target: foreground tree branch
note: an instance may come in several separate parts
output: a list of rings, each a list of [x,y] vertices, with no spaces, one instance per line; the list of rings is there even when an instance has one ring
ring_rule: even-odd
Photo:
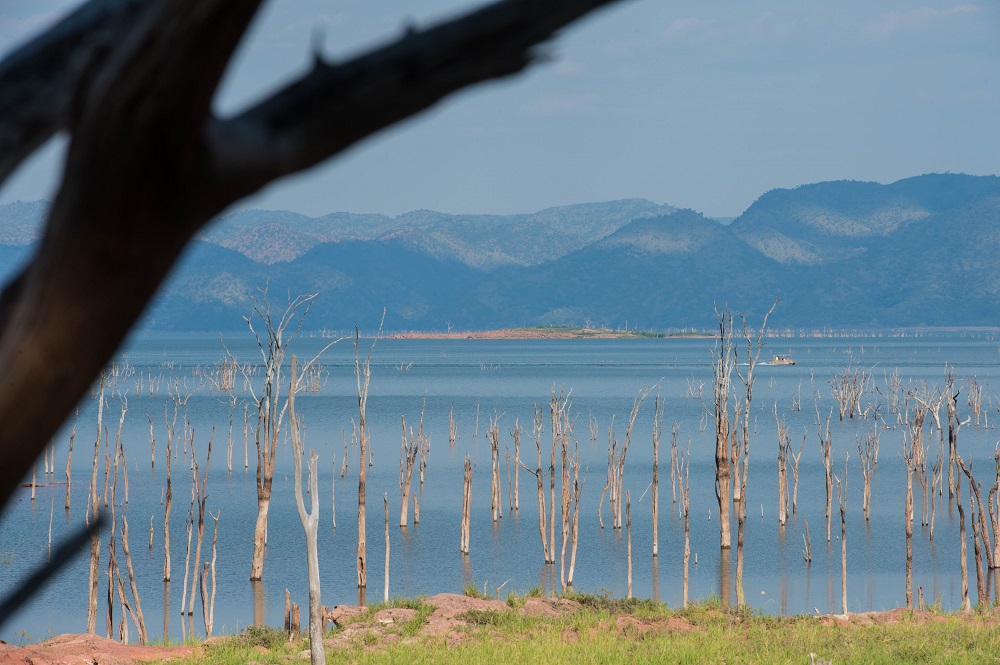
[[[535,59],[533,48],[572,21],[613,0],[503,0],[424,31],[409,31],[399,40],[338,66],[318,61],[311,72],[244,112],[224,121],[211,116],[211,102],[234,51],[260,5],[260,0],[93,0],[0,64],[0,110],[24,107],[24,113],[5,113],[0,121],[0,180],[57,130],[67,129],[71,136],[61,186],[50,211],[37,254],[0,295],[0,419],[5,423],[0,440],[7,462],[0,473],[0,500],[5,504],[32,463],[137,320],[193,235],[221,210],[277,178],[308,167],[474,83],[518,73]],[[44,111],[30,112],[49,99],[57,100]]]

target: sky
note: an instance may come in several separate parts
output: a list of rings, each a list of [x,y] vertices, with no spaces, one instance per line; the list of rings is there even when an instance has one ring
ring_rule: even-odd
[[[453,213],[518,213],[575,203],[636,198],[698,210],[710,216],[737,216],[765,191],[821,181],[845,179],[890,182],[928,172],[1000,173],[1000,3],[920,0],[796,0],[702,1],[628,0],[573,25],[545,48],[552,58],[525,74],[458,93],[424,114],[380,133],[307,173],[282,180],[231,208],[286,209],[314,216],[339,211],[396,214],[421,208]],[[469,0],[269,0],[230,67],[215,104],[219,115],[231,114],[304,71],[316,42],[336,61],[399,36],[408,23],[420,27],[480,4]],[[0,4],[0,57],[56,20],[80,0],[3,0]],[[54,197],[65,138],[42,149],[0,188],[0,203]]]

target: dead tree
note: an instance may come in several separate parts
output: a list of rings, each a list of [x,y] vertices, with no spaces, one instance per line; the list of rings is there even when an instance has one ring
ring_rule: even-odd
[[[683,580],[682,597],[682,605],[686,608],[688,604],[689,588],[690,535],[690,519],[689,515],[690,505],[690,486],[689,481],[690,459],[690,441],[686,453],[682,461],[684,463],[679,467],[678,476],[679,492],[683,514],[684,528]]]
[[[560,458],[561,500],[560,512],[561,528],[560,579],[564,592],[572,583],[572,575],[567,582],[566,569],[566,552],[571,541],[574,545],[571,557],[575,558],[575,547],[577,536],[574,526],[574,513],[578,516],[578,507],[579,486],[574,480],[574,472],[578,476],[579,455],[578,446],[573,440],[572,433],[573,425],[570,416],[571,403],[569,395],[561,393],[557,396],[553,390],[551,406],[552,412],[553,438],[559,440]]]
[[[960,609],[960,611],[967,612],[971,610],[971,605],[968,593],[969,586],[968,581],[967,552],[967,539],[965,521],[965,512],[961,497],[961,478],[959,475],[955,481],[954,488],[955,500],[959,515],[960,551],[960,567],[962,599]]]
[[[778,304],[777,299],[765,315],[755,337],[745,318],[741,313],[742,329],[742,336],[746,344],[746,368],[745,373],[739,369],[739,362],[735,363],[735,370],[744,387],[743,402],[742,430],[733,439],[734,485],[738,484],[738,492],[734,491],[734,498],[739,497],[735,504],[738,522],[736,580],[737,605],[742,607],[745,603],[743,586],[745,530],[747,513],[747,484],[750,454],[750,429],[749,424],[755,378],[755,372],[764,343],[767,320]],[[734,360],[739,358],[739,349],[734,347]],[[797,458],[796,460],[796,487],[797,485]],[[739,410],[737,405],[734,412]]]
[[[389,602],[390,551],[391,549],[389,527],[389,513],[387,493],[383,493],[384,511],[384,529],[385,551],[385,556],[383,594],[383,602]]]
[[[498,415],[494,414],[490,419],[488,427],[488,435],[491,451],[491,507],[493,524],[496,524],[503,516],[501,471],[500,460]]]
[[[91,513],[96,520],[99,507],[97,485],[100,454],[100,447],[103,431],[103,410],[104,406],[106,377],[103,371],[99,379],[97,425],[97,436],[95,444],[91,481],[89,487],[87,517],[88,525]],[[90,538],[90,555],[88,605],[88,634],[96,635],[97,605],[97,597],[99,581],[100,543],[100,533],[95,529]]]
[[[975,375],[967,381],[968,393],[966,402],[967,406],[971,408],[976,427],[980,426],[982,411],[982,403],[988,391],[988,387],[979,383]]]
[[[201,593],[204,624],[207,637],[211,638],[214,625],[214,607],[217,587],[216,582],[216,571],[218,524],[221,511],[214,515],[210,515],[214,521],[214,528],[212,546],[212,556],[210,562],[204,562],[201,577]],[[208,590],[208,579],[211,574],[211,591]]]
[[[630,599],[633,597],[633,586],[632,546],[631,530],[630,499],[630,491],[626,491],[625,500],[627,543],[627,598]]]
[[[598,512],[599,524],[602,529],[604,528],[603,517],[603,505],[605,497],[610,490],[612,490],[611,501],[611,506],[612,516],[614,513],[614,493],[612,489],[615,481],[615,460],[617,459],[618,449],[617,441],[614,435],[614,416],[612,416],[612,420],[608,430],[608,450],[606,482],[601,494],[598,504]]]
[[[992,556],[988,563],[991,570],[1000,569],[1000,515],[998,509],[1000,506],[1000,444],[998,444],[994,456],[996,470],[995,481],[988,494],[988,498],[987,502],[993,536]]]
[[[985,512],[982,505],[981,484],[976,481],[972,474],[972,464],[967,465],[959,455],[956,459],[960,469],[969,481],[970,491],[970,509],[973,534],[974,556],[976,564],[977,592],[977,602],[980,607],[987,607],[989,603],[988,593],[986,588],[983,562],[984,548],[986,560],[992,560],[989,535],[985,522]]]
[[[448,423],[449,431],[449,447],[454,448],[455,445],[459,437],[458,430],[458,419],[454,417],[454,405],[452,405],[449,411]]]
[[[572,468],[572,521],[570,530],[571,544],[570,564],[566,583],[568,587],[572,589],[575,569],[579,535],[580,500],[582,485],[579,475],[580,471],[580,457],[578,441],[574,439],[572,455],[569,462]]]
[[[912,419],[907,421],[910,431],[911,444],[913,448],[913,472],[922,489],[921,526],[929,524],[927,461],[927,453],[923,435],[924,424],[927,414],[931,413],[935,421],[938,422],[938,411],[941,399],[940,393],[936,398],[931,396],[925,385],[921,390],[913,390],[910,394],[915,401]]]
[[[463,501],[461,525],[460,548],[460,552],[467,555],[469,552],[470,538],[471,532],[470,526],[471,520],[471,492],[473,475],[475,466],[467,452],[465,458],[463,484]]]
[[[783,417],[779,418],[777,412],[777,405],[774,404],[774,416],[777,428],[778,446],[777,462],[778,466],[777,472],[778,508],[778,519],[779,525],[784,526],[788,518],[789,494],[787,473],[789,464],[788,457],[790,453],[791,443],[790,434]]]
[[[399,523],[400,528],[405,528],[408,523],[408,511],[410,500],[411,483],[413,470],[419,454],[420,439],[422,435],[423,413],[422,409],[419,428],[420,432],[415,436],[411,428],[407,433],[405,416],[401,416],[402,430],[402,440],[400,452],[400,463],[399,484],[401,491],[401,503]]]
[[[954,486],[956,482],[956,473],[958,452],[957,447],[958,433],[962,426],[970,421],[968,416],[964,421],[959,419],[957,409],[957,402],[960,391],[955,389],[955,374],[949,371],[946,375],[943,391],[947,411],[949,464],[948,476],[949,482],[949,499],[955,494]]]
[[[912,578],[912,567],[913,551],[912,547],[913,527],[913,479],[915,467],[915,455],[914,436],[912,431],[904,433],[903,450],[903,457],[906,468],[906,488],[904,508],[905,538],[905,552],[906,556],[905,569],[905,591],[907,608],[913,610]]]
[[[181,409],[186,407],[188,401],[193,393],[189,391],[181,392],[180,384],[175,382],[172,391],[169,383],[167,390],[173,406],[173,418],[168,420],[166,403],[164,407],[164,418],[166,430],[166,478],[164,524],[163,530],[164,538],[164,556],[163,581],[168,583],[171,579],[170,533],[169,525],[172,507],[172,462],[176,432],[177,419]],[[186,429],[187,419],[185,415],[183,428]]]
[[[520,433],[519,420],[515,419],[515,423],[511,433],[514,444],[514,457],[515,461],[513,472],[514,476],[512,496],[513,508],[515,514],[519,513],[519,475],[520,465],[516,463],[519,459],[520,449]]]
[[[308,482],[311,505],[310,512],[306,511],[302,489],[302,459],[305,453],[302,421],[295,409],[295,397],[300,387],[298,371],[298,358],[293,353],[291,361],[291,374],[288,392],[288,403],[289,425],[294,463],[294,489],[297,511],[305,533],[309,587],[309,624],[311,665],[326,665],[323,640],[325,629],[325,621],[322,610],[318,549],[319,499],[318,480],[318,456],[315,450],[311,450],[308,464]],[[386,515],[389,509],[386,502]]]
[[[943,481],[944,453],[943,448],[939,448],[938,456],[932,468],[931,491],[929,530],[929,539],[933,542],[936,511],[936,506],[938,502],[937,498],[943,494]]]
[[[366,532],[366,490],[367,470],[369,463],[369,452],[370,434],[367,423],[366,408],[371,376],[371,356],[378,338],[381,334],[382,324],[380,323],[378,332],[372,342],[364,362],[360,362],[359,347],[359,332],[356,326],[354,343],[355,359],[355,371],[359,411],[358,432],[359,454],[358,510],[358,540],[356,561],[358,589],[365,589],[367,585]],[[383,312],[382,322],[384,322],[385,312]]]
[[[215,429],[214,425],[208,442],[203,475],[199,479],[199,467],[195,451],[193,429],[190,441],[191,456],[193,468],[193,490],[198,519],[197,526],[197,534],[194,571],[194,577],[190,594],[190,603],[187,610],[188,616],[193,614],[198,575],[201,567],[201,553],[204,531],[207,497],[207,483]]]
[[[837,478],[837,488],[838,502],[840,510],[842,531],[841,536],[841,551],[842,559],[841,574],[842,608],[844,617],[848,617],[847,590],[847,562],[846,557],[847,553],[846,534],[847,485],[848,473],[848,456],[845,455],[845,462],[843,478]]]
[[[263,382],[256,389],[245,365],[243,370],[257,413],[257,422],[254,437],[257,453],[256,485],[257,491],[257,516],[254,530],[250,580],[262,580],[268,519],[272,490],[274,468],[281,427],[287,408],[287,400],[282,398],[283,381],[281,377],[286,350],[299,332],[306,315],[318,294],[301,295],[290,300],[282,314],[276,320],[272,314],[266,287],[254,301],[251,314],[243,317],[258,345],[263,365]],[[254,325],[258,319],[263,331],[259,333]]]
[[[736,426],[737,413],[730,413],[729,405],[733,369],[736,365],[735,350],[732,342],[733,330],[732,314],[727,308],[720,312],[716,310],[718,325],[718,335],[713,355],[713,388],[714,404],[712,413],[714,417],[716,438],[715,457],[715,489],[719,510],[720,534],[720,547],[728,550],[731,546],[730,508],[732,489],[733,463],[730,442],[730,437]]]
[[[644,386],[638,392],[634,399],[624,437],[623,443],[619,449],[613,430],[609,430],[610,471],[611,479],[610,491],[612,496],[610,500],[613,522],[613,528],[620,530],[623,526],[622,512],[623,508],[624,470],[632,432],[642,403],[652,389]]]
[[[832,415],[832,410],[826,421],[825,429],[818,432],[820,447],[825,474],[826,500],[826,508],[827,542],[831,543],[831,523],[833,491],[832,454],[832,437],[829,426]]]
[[[862,414],[861,402],[864,395],[869,389],[871,385],[871,374],[862,368],[856,367],[848,367],[844,372],[834,377],[831,381],[831,391],[834,398],[838,402],[840,421],[844,420],[845,415],[852,419],[857,414]]]
[[[542,412],[540,407],[536,405],[534,410],[533,427],[533,440],[536,446],[537,458],[537,469],[530,469],[518,458],[517,464],[536,477],[539,515],[539,527],[544,563],[554,563],[555,544],[548,537],[546,513],[546,503],[544,489],[545,472],[542,466],[541,437],[543,429]]]
[[[879,434],[877,429],[872,429],[863,436],[858,435],[857,444],[863,482],[862,503],[863,514],[866,522],[870,520],[871,485],[878,445]]]
[[[797,514],[797,499],[799,475],[799,464],[804,446],[809,431],[805,431],[803,436],[798,453],[792,453],[790,447],[787,457],[790,461],[789,465],[792,475],[792,481],[791,504],[793,516]]]
[[[676,505],[678,496],[677,494],[679,475],[679,449],[677,445],[677,439],[679,431],[678,423],[675,420],[671,428],[671,477],[672,505]]]
[[[70,510],[71,471],[73,447],[76,431],[76,422],[74,424],[70,434],[68,451],[67,456],[67,462],[65,471],[66,481],[65,508],[66,512]]]
[[[123,552],[125,557],[127,573],[134,606],[134,611],[132,615],[137,628],[138,634],[139,644],[148,644],[148,636],[146,628],[134,571],[133,563],[129,548],[128,527],[127,517],[123,514],[122,521],[121,535]]]
[[[662,434],[663,414],[663,405],[659,393],[654,400],[654,413],[652,439],[653,447],[653,465],[651,487],[652,538],[652,553],[654,557],[658,557],[658,537],[659,473],[659,445]]]

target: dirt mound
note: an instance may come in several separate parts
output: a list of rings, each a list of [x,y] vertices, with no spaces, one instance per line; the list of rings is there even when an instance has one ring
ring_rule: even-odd
[[[184,657],[196,653],[197,647],[191,646],[147,646],[123,645],[106,638],[83,634],[65,634],[53,638],[40,644],[20,647],[0,642],[0,665],[23,665],[27,663],[34,665],[131,665],[142,662]]]

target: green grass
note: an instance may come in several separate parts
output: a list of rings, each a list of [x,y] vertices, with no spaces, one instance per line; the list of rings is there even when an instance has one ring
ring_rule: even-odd
[[[462,637],[456,642],[442,636],[422,636],[419,629],[433,610],[420,599],[381,605],[417,609],[417,619],[388,629],[373,626],[348,645],[327,649],[327,663],[402,664],[436,663],[466,665],[471,662],[624,663],[808,663],[810,651],[835,663],[1000,663],[1000,616],[984,611],[963,616],[934,614],[920,618],[903,613],[896,622],[870,625],[842,624],[829,618],[808,616],[782,617],[726,609],[714,598],[674,611],[654,601],[613,599],[606,595],[576,594],[571,598],[582,604],[582,610],[555,617],[524,616],[513,610],[468,610],[457,617],[467,624],[457,630]],[[306,640],[287,645],[280,630],[281,641],[271,641],[270,629],[255,629],[207,650],[203,655],[181,662],[225,665],[253,661],[264,664],[308,662],[300,653],[308,648]],[[400,636],[388,641],[386,631]]]

